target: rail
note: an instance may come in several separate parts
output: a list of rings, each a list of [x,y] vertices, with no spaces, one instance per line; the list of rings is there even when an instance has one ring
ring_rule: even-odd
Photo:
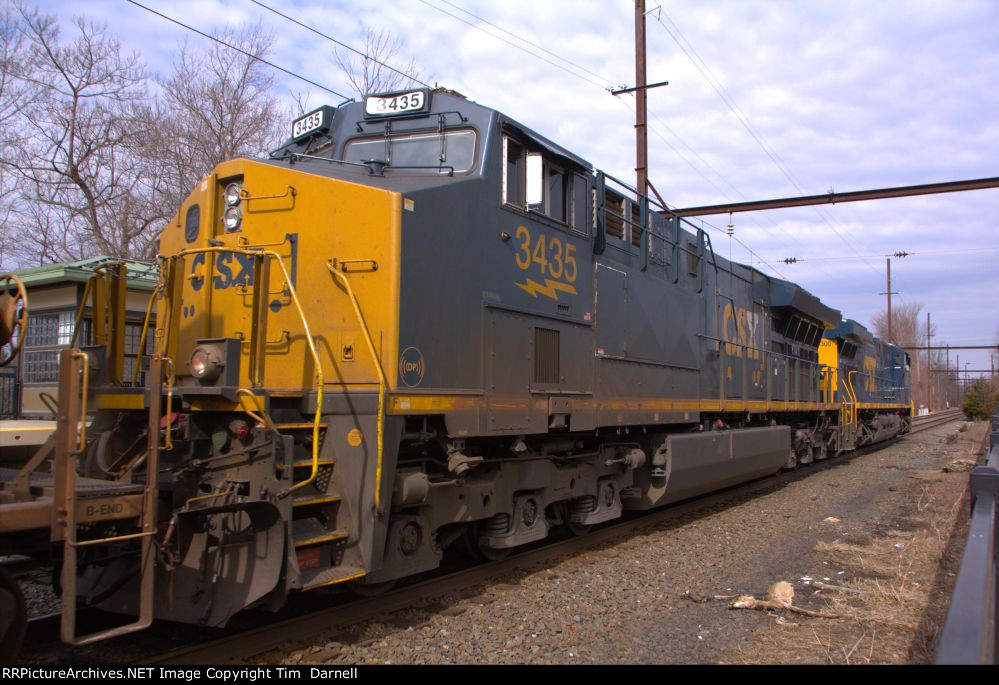
[[[970,476],[971,516],[966,544],[956,580],[946,621],[935,658],[935,664],[995,664],[999,650],[999,635],[996,630],[997,604],[999,600],[997,585],[997,555],[999,504],[999,413],[993,416],[989,452],[986,464],[973,469]]]

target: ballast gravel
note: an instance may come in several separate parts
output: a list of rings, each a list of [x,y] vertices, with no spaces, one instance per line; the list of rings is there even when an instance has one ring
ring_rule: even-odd
[[[839,461],[806,477],[781,484],[761,484],[608,545],[561,560],[547,568],[525,571],[333,633],[259,656],[255,661],[272,663],[387,664],[711,663],[738,660],[754,643],[754,634],[785,624],[822,629],[822,618],[784,617],[757,611],[737,611],[719,599],[746,594],[762,596],[770,584],[785,579],[795,586],[795,604],[818,611],[827,608],[826,596],[811,583],[844,586],[860,574],[856,567],[832,563],[815,549],[821,543],[861,545],[921,526],[919,501],[926,486],[919,472],[943,472],[949,463],[970,453],[966,443],[982,439],[984,423],[958,433],[959,421],[909,436],[882,450]],[[941,478],[967,479],[967,472],[944,473]],[[780,661],[779,656],[758,655],[762,661]]]

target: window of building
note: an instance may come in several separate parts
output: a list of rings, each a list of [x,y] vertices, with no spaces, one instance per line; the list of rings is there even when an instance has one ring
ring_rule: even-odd
[[[40,383],[53,384],[58,382],[59,364],[59,350],[23,350],[22,355],[23,383]]]
[[[64,311],[51,314],[42,314],[33,316],[29,325],[25,342],[26,347],[34,347],[57,345],[67,345],[71,342],[75,321],[76,311]]]

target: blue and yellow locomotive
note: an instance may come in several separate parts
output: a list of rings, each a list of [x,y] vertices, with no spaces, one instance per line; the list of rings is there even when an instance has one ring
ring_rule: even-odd
[[[438,566],[446,548],[462,539],[490,559],[563,529],[577,535],[630,509],[648,509],[905,433],[912,418],[904,351],[880,341],[800,287],[716,255],[708,236],[574,154],[504,115],[445,90],[419,90],[368,96],[363,102],[321,108],[294,122],[292,138],[266,160],[238,159],[221,164],[194,190],[161,236],[159,284],[150,303],[147,331],[156,344],[147,372],[126,377],[113,335],[103,344],[64,353],[60,432],[55,438],[52,482],[16,497],[9,486],[0,507],[49,497],[49,513],[0,532],[0,552],[59,553],[65,610],[71,615],[78,599],[140,617],[131,630],[156,617],[218,626],[246,607],[280,608],[290,592],[344,584],[371,589]],[[118,312],[111,297],[99,307],[113,332]],[[78,637],[71,625],[63,635],[71,643],[104,636]],[[77,419],[96,408],[83,436]]]

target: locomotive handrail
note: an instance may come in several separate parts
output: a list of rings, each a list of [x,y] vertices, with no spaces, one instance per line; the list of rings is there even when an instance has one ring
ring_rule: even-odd
[[[137,359],[133,370],[132,387],[137,387],[138,383],[138,377],[141,370],[142,362],[147,341],[147,336],[148,328],[155,300],[161,289],[160,284],[157,284],[149,298],[140,336]]]
[[[89,277],[86,283],[75,320],[73,332],[70,340],[69,347],[72,348],[76,347],[77,340],[81,329],[81,325],[88,298],[91,293],[94,281],[99,278],[103,278],[103,275],[99,275],[96,268],[95,273]]]
[[[330,272],[346,289],[376,368],[379,378],[379,393],[376,425],[377,447],[377,452],[374,499],[374,508],[376,515],[381,515],[380,504],[380,492],[382,475],[383,453],[383,442],[384,428],[383,424],[384,406],[384,397],[387,386],[387,379],[384,373],[380,358],[377,354],[370,332],[362,314],[359,303],[345,274],[339,271],[335,258],[327,261],[327,267]]]
[[[172,430],[173,412],[172,414],[173,391],[175,380],[175,368],[172,358],[163,356],[161,361],[166,363],[169,368],[166,380],[167,389],[165,437],[164,444],[159,448],[170,452],[173,448],[172,437]],[[154,401],[150,396],[150,404]]]
[[[852,376],[858,372],[855,369],[847,372],[846,382],[843,387],[848,390],[850,411],[847,416],[848,420],[846,425],[853,425],[857,423],[856,419],[856,415],[858,399],[852,381]]]
[[[81,378],[81,395],[80,428],[78,446],[74,453],[79,454],[85,450],[86,444],[87,412],[87,401],[89,378],[89,358],[87,353],[80,351],[74,349],[71,355],[73,358],[82,360]]]
[[[170,256],[169,260],[176,260],[191,254],[208,253],[231,253],[257,257],[262,255],[266,258],[275,260],[280,268],[293,304],[298,314],[305,333],[305,339],[316,369],[317,402],[313,423],[312,455],[311,474],[304,480],[294,484],[277,495],[282,499],[293,492],[314,482],[319,472],[319,452],[320,440],[319,435],[321,423],[322,401],[324,386],[324,378],[321,361],[305,314],[292,279],[283,261],[283,257],[273,250],[223,246],[184,249]],[[165,352],[166,338],[163,343]],[[171,301],[170,308],[174,306]]]
[[[278,432],[276,427],[272,420],[268,417],[266,412],[258,405],[257,412],[244,408],[244,412],[251,416],[256,421],[270,430]],[[253,393],[249,388],[238,388],[236,392],[237,396],[247,396],[252,398],[255,405],[257,405],[257,400],[258,396]]]

